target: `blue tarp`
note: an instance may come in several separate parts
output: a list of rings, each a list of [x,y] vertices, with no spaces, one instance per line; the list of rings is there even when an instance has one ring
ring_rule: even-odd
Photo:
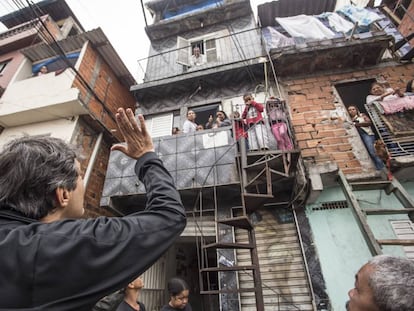
[[[32,66],[32,70],[33,74],[35,74],[39,71],[42,66],[47,66],[55,62],[62,60],[63,57],[61,56],[55,56],[57,57],[50,58],[37,64]],[[66,59],[74,59],[79,57],[80,53],[81,52],[75,52],[66,55]]]
[[[180,8],[167,10],[164,14],[163,18],[166,19],[176,17],[176,16],[200,10],[202,10],[213,7],[217,7],[223,4],[225,0],[206,0],[200,2],[196,4],[193,4],[185,5]]]

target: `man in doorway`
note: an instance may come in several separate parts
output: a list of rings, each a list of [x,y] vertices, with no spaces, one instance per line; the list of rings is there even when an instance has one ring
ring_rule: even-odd
[[[143,116],[138,116],[139,124],[131,109],[119,108],[115,116],[119,129],[126,143],[114,145],[111,150],[117,150],[136,160],[135,173],[144,184],[147,192],[147,205],[144,211],[132,213],[124,217],[99,217],[95,219],[80,219],[84,211],[84,187],[76,152],[63,141],[52,137],[23,137],[9,142],[0,154],[0,310],[20,309],[31,310],[90,310],[100,298],[126,286],[155,262],[174,242],[186,225],[185,212],[172,178],[154,152],[152,140],[146,128]]]
[[[414,262],[406,258],[384,255],[378,255],[367,262],[358,272],[355,277],[355,287],[348,292],[349,300],[346,305],[347,311],[409,311],[414,309]]]

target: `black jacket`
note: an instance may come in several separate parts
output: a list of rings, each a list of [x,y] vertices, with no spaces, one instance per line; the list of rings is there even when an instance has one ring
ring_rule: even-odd
[[[124,287],[148,268],[168,249],[183,230],[186,224],[185,212],[179,195],[168,172],[154,153],[150,152],[138,159],[135,170],[140,180],[144,182],[147,193],[147,205],[145,210],[120,218],[101,217],[94,219],[63,220],[50,223],[44,223],[26,218],[2,207],[0,211],[0,310],[90,310],[97,301],[102,297]]]

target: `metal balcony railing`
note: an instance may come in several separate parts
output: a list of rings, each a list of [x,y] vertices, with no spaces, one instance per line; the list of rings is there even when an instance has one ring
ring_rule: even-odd
[[[182,38],[178,38],[176,48],[170,49],[166,51],[161,51],[162,47],[158,47],[153,43],[151,49],[151,55],[147,58],[138,61],[140,67],[144,74],[144,83],[151,82],[180,75],[189,74],[222,66],[240,63],[245,66],[248,61],[265,55],[261,42],[260,30],[257,28],[234,33],[229,29],[221,30],[210,36],[207,36],[203,39],[199,39],[195,42]],[[194,64],[192,61],[192,48],[196,45],[200,47],[202,54],[202,60],[200,64]]]
[[[414,134],[406,134],[400,135],[396,133],[391,129],[389,124],[385,121],[384,116],[377,110],[375,103],[366,104],[365,107],[378,133],[381,137],[385,144],[392,158],[404,157],[408,156],[414,158]],[[405,113],[401,113],[401,117],[403,117]]]

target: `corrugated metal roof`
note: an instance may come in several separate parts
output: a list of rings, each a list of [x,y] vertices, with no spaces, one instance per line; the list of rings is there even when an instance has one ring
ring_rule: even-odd
[[[137,83],[109,41],[101,29],[102,28],[98,28],[75,36],[69,37],[63,40],[58,41],[59,46],[62,48],[65,54],[80,50],[86,41],[90,41],[94,47],[108,64],[122,84],[123,84],[129,88]],[[33,62],[35,62],[56,56],[59,51],[57,47],[53,48],[53,43],[52,45],[41,43],[21,50],[22,54],[29,58]]]
[[[336,0],[280,0],[266,3],[258,6],[258,15],[261,27],[272,26],[276,26],[275,17],[283,17],[294,16],[302,14],[309,15],[316,15],[320,14],[324,12],[332,12],[336,5]]]

